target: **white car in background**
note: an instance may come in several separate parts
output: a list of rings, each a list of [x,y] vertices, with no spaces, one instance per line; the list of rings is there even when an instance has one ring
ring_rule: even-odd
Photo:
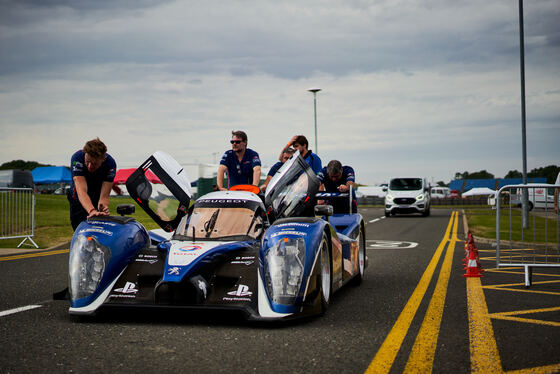
[[[410,213],[419,213],[423,216],[430,216],[430,189],[425,178],[413,177],[411,178],[395,178],[391,179],[387,188],[387,193],[385,197],[385,216],[387,217],[399,213],[409,214]]]

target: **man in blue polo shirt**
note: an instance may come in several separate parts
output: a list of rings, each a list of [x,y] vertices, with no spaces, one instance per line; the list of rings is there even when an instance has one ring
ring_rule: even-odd
[[[353,168],[349,166],[344,166],[337,160],[331,160],[326,167],[322,169],[322,175],[318,177],[321,181],[320,191],[321,190],[328,192],[348,192],[355,182],[355,176]],[[343,200],[333,200],[328,203],[333,206],[334,213],[349,213],[349,205],[347,201]],[[357,201],[354,188],[352,188],[352,213],[357,213]]]
[[[70,204],[70,219],[74,231],[80,223],[86,219],[94,216],[109,215],[109,197],[116,171],[116,161],[107,153],[107,148],[103,142],[98,138],[87,142],[83,148],[72,155],[71,160],[71,168],[72,180],[69,192],[67,196]]]
[[[228,190],[223,187],[224,176],[227,171],[228,183],[228,188],[241,184],[248,184],[258,186],[261,174],[261,162],[258,153],[248,148],[247,147],[247,136],[245,132],[241,131],[232,131],[232,139],[230,142],[232,145],[232,149],[225,152],[220,162],[217,175],[217,186],[219,190]]]
[[[308,149],[308,142],[307,138],[303,135],[296,135],[291,138],[289,142],[283,149],[279,157],[281,161],[284,151],[290,147],[292,147],[297,151],[299,151],[301,155],[318,177],[321,178],[322,170],[322,164],[321,160],[318,155],[314,153]]]

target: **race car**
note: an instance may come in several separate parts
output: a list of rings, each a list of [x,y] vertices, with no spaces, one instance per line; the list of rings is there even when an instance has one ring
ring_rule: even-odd
[[[364,222],[361,214],[333,214],[331,205],[316,205],[320,181],[298,153],[285,163],[269,184],[265,195],[256,186],[235,186],[232,190],[211,192],[191,202],[190,182],[181,166],[168,154],[158,150],[127,179],[126,186],[131,196],[163,229],[148,231],[138,222],[127,214],[134,212],[134,205],[120,205],[117,210],[121,216],[93,217],[81,223],[76,230],[71,243],[69,265],[70,315],[93,315],[102,308],[117,307],[150,307],[237,310],[250,320],[280,320],[325,313],[333,293],[348,283],[360,284],[367,265]],[[152,171],[163,184],[153,184],[145,175]],[[329,198],[351,199],[351,194],[331,194]]]

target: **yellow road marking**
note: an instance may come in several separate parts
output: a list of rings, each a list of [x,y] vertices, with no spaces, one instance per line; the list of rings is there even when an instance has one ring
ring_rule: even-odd
[[[503,287],[502,287],[498,285],[496,286],[484,286],[483,288],[487,289],[498,290],[515,292],[530,293],[538,294],[555,295],[560,295],[560,293],[558,292],[540,291],[536,290],[524,289],[519,289]]]
[[[509,371],[505,373],[509,374],[547,374],[558,373],[560,370],[560,364],[552,364],[554,365],[549,365],[540,367],[528,368],[519,370]]]
[[[419,306],[427,289],[441,255],[449,237],[454,218],[458,213],[454,211],[450,219],[443,239],[436,250],[431,260],[407,303],[372,361],[368,367],[365,373],[388,373],[392,365],[406,335]]]
[[[525,283],[512,283],[508,284],[497,284],[493,285],[483,286],[483,288],[491,288],[502,287],[521,286],[525,286]],[[560,280],[553,280],[549,281],[544,281],[532,282],[533,285],[540,284],[556,283],[560,283]]]
[[[467,299],[469,326],[469,333],[471,364],[471,373],[502,373],[503,371],[499,354],[490,318],[488,314],[488,310],[480,278],[473,278],[466,279],[467,287]]]
[[[560,311],[560,307],[550,307],[548,308],[544,308],[527,310],[523,310],[506,312],[502,312],[492,313],[491,316],[496,315],[512,315],[527,314],[546,313],[544,312]]]
[[[37,257],[53,255],[61,254],[70,252],[68,248],[63,250],[59,250],[40,252],[31,253],[18,255],[0,257],[0,261],[7,261],[21,259]]]
[[[435,289],[420,329],[405,368],[405,372],[420,372],[424,373],[432,371],[433,364],[445,302],[449,279],[450,275],[457,236],[458,215],[455,215],[453,236],[449,243]]]
[[[492,315],[491,313],[490,317],[494,319],[507,320],[517,322],[530,323],[540,325],[544,325],[556,327],[560,327],[560,322],[541,320],[526,318],[508,316],[500,315]]]

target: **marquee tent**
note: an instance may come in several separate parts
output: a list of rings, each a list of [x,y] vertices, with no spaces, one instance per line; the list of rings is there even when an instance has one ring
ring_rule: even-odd
[[[462,195],[463,197],[474,196],[481,196],[495,195],[495,191],[486,187],[476,187],[478,188],[473,188],[468,191],[463,193]]]
[[[62,166],[49,166],[45,167],[36,167],[32,172],[34,184],[46,184],[67,183],[71,183],[71,173],[66,167]]]
[[[125,184],[128,177],[137,169],[135,168],[131,168],[127,169],[118,169],[116,173],[115,180],[114,178],[113,184]],[[158,177],[149,170],[147,170],[145,174],[149,181],[153,183],[161,184],[162,183]]]

